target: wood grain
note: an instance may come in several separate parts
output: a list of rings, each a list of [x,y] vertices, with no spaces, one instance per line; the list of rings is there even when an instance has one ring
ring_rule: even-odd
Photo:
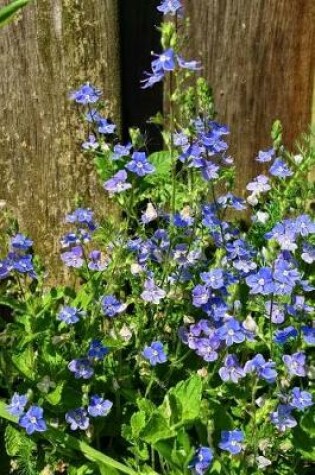
[[[38,0],[23,10],[17,21],[0,31],[0,178],[1,182],[0,199],[5,199],[20,223],[21,229],[31,235],[36,241],[36,249],[49,265],[53,254],[54,273],[58,273],[59,260],[56,256],[59,236],[62,231],[61,223],[65,213],[71,209],[76,195],[82,196],[86,204],[103,213],[109,206],[92,165],[80,152],[81,142],[84,136],[76,108],[68,99],[69,90],[89,80],[103,89],[105,98],[113,101],[113,117],[120,122],[120,94],[118,0]],[[8,2],[0,0],[0,7]]]
[[[200,57],[204,66],[204,72],[214,89],[216,106],[219,120],[229,124],[231,128],[231,150],[236,159],[238,174],[238,191],[243,192],[245,183],[263,169],[253,161],[259,149],[270,146],[270,128],[275,119],[281,119],[285,130],[284,137],[287,145],[291,146],[300,133],[307,130],[310,123],[315,61],[315,0],[185,0],[186,13],[191,19],[191,28],[190,41],[187,49],[189,56]]]

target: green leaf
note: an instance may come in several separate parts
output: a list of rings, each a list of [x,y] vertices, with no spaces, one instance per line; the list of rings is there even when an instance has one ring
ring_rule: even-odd
[[[149,419],[144,428],[141,432],[141,438],[146,442],[153,445],[159,441],[162,440],[174,437],[176,435],[176,431],[170,427],[169,421],[158,412],[155,412]]]
[[[59,404],[62,398],[62,395],[65,382],[63,381],[59,383],[58,383],[57,387],[50,393],[46,395],[46,399],[50,404],[54,406]]]
[[[309,435],[312,437],[315,437],[315,408],[314,406],[306,412],[301,419],[300,425],[303,430]]]
[[[172,165],[171,154],[167,151],[159,151],[161,152],[156,152],[150,155],[148,159],[151,164],[155,166],[155,172],[145,177],[145,181],[152,183],[157,181],[164,180],[168,180],[170,176]]]
[[[144,429],[145,425],[145,421],[146,417],[144,412],[138,412],[132,415],[130,423],[132,431],[132,436],[137,439],[139,436],[140,432]]]
[[[14,16],[17,12],[19,10],[30,2],[30,0],[15,0],[8,5],[0,9],[0,27],[4,26],[6,24],[13,19]]]
[[[35,380],[35,354],[31,346],[28,346],[23,352],[16,354],[12,356],[12,361],[14,365],[20,373],[26,377],[31,380]]]
[[[306,460],[309,460],[315,462],[315,437],[311,437],[299,427],[296,427],[293,431],[293,444],[296,450],[298,450]]]
[[[171,389],[166,397],[162,406],[163,410],[167,411],[168,406],[170,404],[172,421],[174,424],[181,423],[188,423],[198,418],[200,414],[202,394],[202,383],[201,379],[198,375],[194,375],[186,381],[179,382],[176,387]]]

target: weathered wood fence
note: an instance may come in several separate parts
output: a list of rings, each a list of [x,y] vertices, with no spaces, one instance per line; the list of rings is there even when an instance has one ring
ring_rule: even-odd
[[[36,240],[38,250],[44,257],[57,248],[57,239],[63,214],[69,210],[76,194],[84,197],[87,204],[99,210],[108,209],[108,203],[96,178],[92,166],[80,153],[80,142],[77,135],[78,122],[74,111],[67,101],[68,90],[87,80],[95,83],[103,89],[107,98],[113,102],[115,118],[125,132],[130,125],[144,125],[144,120],[162,107],[162,92],[159,88],[149,91],[141,91],[138,84],[143,71],[150,64],[150,51],[158,48],[158,34],[154,27],[161,19],[156,12],[157,0],[36,0],[20,14],[18,21],[0,31],[0,199],[4,199],[20,221],[21,227]],[[185,0],[185,8],[191,19],[191,36],[186,55],[200,58],[204,65],[204,70],[214,90],[219,119],[230,124],[232,131],[231,144],[240,172],[239,190],[257,171],[254,156],[258,149],[269,145],[269,133],[272,122],[277,118],[283,120],[286,144],[291,145],[300,132],[307,129],[311,116],[315,58],[315,2],[310,0]],[[9,1],[0,0],[0,7]]]

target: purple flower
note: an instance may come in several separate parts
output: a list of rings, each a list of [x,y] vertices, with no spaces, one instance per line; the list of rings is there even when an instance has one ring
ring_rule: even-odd
[[[195,341],[196,354],[204,359],[204,361],[209,362],[210,362],[214,361],[218,359],[218,354],[216,350],[220,347],[220,339],[215,335],[209,335],[208,337],[204,338],[197,338]]]
[[[213,289],[219,289],[223,287],[224,285],[224,274],[222,269],[214,269],[210,271],[199,274],[201,278],[205,284]]]
[[[293,375],[304,377],[306,374],[305,363],[306,365],[306,357],[304,353],[302,352],[298,352],[291,355],[284,355],[282,359],[286,366],[290,374]]]
[[[230,346],[234,344],[232,343],[240,343],[244,341],[245,339],[245,334],[243,329],[240,324],[236,319],[232,318],[231,318],[225,322],[224,325],[219,328],[216,333],[220,339],[225,341],[227,346]]]
[[[278,160],[277,158],[271,167],[270,167],[269,171],[271,175],[281,178],[285,178],[293,175],[293,172],[284,161],[278,158]]]
[[[251,288],[250,293],[253,294],[257,294],[268,295],[274,292],[274,287],[272,274],[272,270],[267,267],[262,267],[256,274],[252,274],[247,277],[246,280],[247,285]]]
[[[297,424],[297,422],[291,414],[292,410],[292,406],[288,405],[279,404],[279,405],[276,411],[271,413],[270,415],[270,419],[272,423],[273,424],[277,427],[280,432],[284,432],[287,429],[294,428]]]
[[[223,450],[225,450],[229,452],[233,455],[239,454],[242,450],[242,443],[244,440],[244,435],[242,431],[240,430],[233,430],[231,431],[222,431],[221,434],[221,442],[219,443],[219,447]]]
[[[303,410],[308,407],[312,406],[314,404],[312,400],[312,394],[306,391],[304,391],[297,387],[294,387],[291,392],[290,400],[290,404],[291,406],[300,410]]]
[[[257,161],[261,163],[270,162],[275,156],[275,150],[272,148],[271,148],[264,151],[259,151],[258,156],[256,159]]]
[[[123,157],[125,157],[129,156],[130,151],[132,147],[132,145],[133,144],[129,143],[125,145],[117,144],[115,145],[113,151],[112,160],[117,160]]]
[[[255,178],[253,182],[248,183],[246,187],[247,191],[251,191],[255,194],[263,193],[268,191],[272,188],[269,184],[269,178],[264,175],[260,175]]]
[[[228,381],[232,381],[234,383],[238,383],[239,379],[245,377],[246,375],[245,371],[243,370],[239,364],[239,362],[237,356],[233,354],[234,355],[227,355],[224,361],[224,366],[219,369],[219,374],[222,380],[226,382]]]
[[[43,432],[47,430],[47,426],[45,421],[43,417],[43,409],[38,406],[31,406],[25,414],[20,417],[19,421],[19,425],[24,428],[29,436],[35,432]]]
[[[106,181],[103,185],[104,189],[110,193],[110,195],[114,195],[115,193],[119,193],[131,188],[132,186],[131,184],[127,182],[127,172],[124,170],[120,170],[110,179]]]
[[[126,168],[130,171],[136,174],[141,177],[145,176],[145,175],[153,173],[155,171],[155,167],[147,160],[146,153],[144,152],[134,152],[132,156],[132,160],[128,163],[126,164]]]
[[[112,401],[106,400],[105,400],[101,397],[97,395],[95,395],[91,397],[90,402],[88,408],[88,412],[90,416],[95,417],[104,417],[108,415],[113,405]]]
[[[29,249],[33,244],[33,241],[25,236],[25,235],[19,233],[12,237],[10,243],[12,248],[25,251]]]
[[[82,317],[82,312],[79,311],[76,307],[64,306],[63,306],[61,310],[59,312],[57,316],[58,320],[62,321],[68,324],[74,324],[78,322],[79,322],[81,315]]]
[[[256,372],[258,376],[266,381],[266,382],[271,383],[275,382],[277,377],[277,372],[275,368],[276,365],[275,362],[271,361],[266,362],[264,358],[261,354],[257,354],[253,359],[245,363],[244,370],[247,373],[252,372]]]
[[[25,274],[26,273],[32,273],[34,269],[32,261],[32,255],[22,255],[14,254],[10,253],[8,257],[11,259],[11,264],[14,270],[21,273]]]
[[[153,279],[149,278],[151,279],[147,279],[144,283],[144,290],[141,294],[141,297],[144,301],[149,302],[156,304],[159,304],[161,299],[162,299],[166,296],[166,292],[155,284]]]
[[[278,330],[275,332],[274,341],[279,344],[283,344],[287,342],[288,339],[292,338],[296,338],[298,335],[298,333],[296,329],[292,326],[289,326],[281,330]]]
[[[187,214],[185,209],[180,213],[175,213],[173,217],[173,221],[175,226],[178,227],[183,228],[191,226],[194,222],[194,218],[190,216],[189,212],[187,212]]]
[[[97,340],[92,340],[92,341],[88,350],[88,357],[92,359],[99,360],[103,360],[104,358],[109,352],[108,348],[103,345],[101,341]]]
[[[177,0],[163,0],[161,4],[156,9],[165,15],[168,14],[174,15],[178,12],[180,13],[182,9],[182,6],[181,1]]]
[[[70,94],[70,98],[76,102],[80,104],[85,105],[92,103],[94,103],[98,101],[101,95],[101,91],[88,83],[87,83],[83,85],[78,89]]]
[[[116,297],[112,295],[110,295],[102,297],[101,302],[102,310],[105,315],[109,317],[113,317],[125,311],[127,307],[127,304],[123,303],[120,302]]]
[[[177,55],[178,64],[181,68],[190,70],[195,71],[202,69],[201,63],[199,61],[193,60],[189,61],[185,61],[181,56]]]
[[[284,308],[275,302],[271,303],[271,301],[267,301],[265,304],[266,313],[265,316],[269,319],[271,315],[271,319],[272,323],[279,324],[283,323],[285,319]]]
[[[86,141],[82,143],[82,147],[84,150],[91,151],[95,151],[99,146],[99,144],[94,134],[90,134],[87,141]]]
[[[200,447],[196,452],[194,457],[193,460],[189,463],[188,468],[193,469],[193,473],[196,475],[203,475],[211,465],[213,458],[213,451],[208,447]]]
[[[295,226],[296,224],[296,230],[301,236],[305,238],[306,237],[310,234],[314,234],[315,232],[315,222],[311,219],[309,215],[301,215],[296,218]]]
[[[244,200],[242,198],[238,197],[231,193],[228,193],[228,194],[218,197],[217,201],[221,208],[225,209],[229,207],[230,207],[239,211],[246,209],[246,205]]]
[[[305,342],[310,345],[315,345],[315,328],[310,327],[306,326],[303,326],[302,329],[303,337]]]
[[[193,299],[193,305],[196,307],[200,307],[206,304],[207,304],[208,301],[210,297],[210,294],[208,286],[204,285],[198,285],[193,289],[192,293]]]
[[[143,85],[141,87],[142,89],[146,89],[151,87],[157,83],[160,82],[164,79],[164,72],[158,73],[150,73],[146,72],[144,73],[146,77],[146,78],[140,81]]]
[[[158,364],[162,364],[166,362],[167,361],[167,357],[164,351],[164,348],[162,343],[158,341],[153,341],[150,346],[146,346],[142,353],[143,357],[149,361],[152,366],[156,366]]]
[[[99,271],[100,272],[106,269],[108,262],[102,262],[102,256],[101,251],[97,250],[95,250],[90,252],[89,257],[90,260],[88,264],[88,268],[91,270]]]
[[[101,118],[101,117],[97,109],[93,108],[91,109],[90,109],[86,112],[85,117],[86,121],[92,123],[96,124]]]
[[[90,422],[85,409],[83,408],[76,408],[78,409],[71,410],[66,413],[65,418],[66,422],[70,424],[70,428],[73,432],[74,431],[78,429],[85,430],[89,427]]]
[[[86,358],[79,358],[81,359],[76,359],[71,361],[68,366],[69,370],[74,373],[75,378],[78,379],[82,378],[83,379],[88,379],[92,377],[94,373],[94,371],[89,360]]]
[[[11,264],[6,260],[0,260],[0,280],[7,278],[10,274],[10,272],[12,268]]]
[[[201,165],[201,169],[202,177],[207,181],[214,180],[218,178],[219,178],[219,176],[218,172],[220,168],[219,166],[207,160],[203,159],[202,158]]]
[[[315,246],[313,246],[310,244],[307,243],[303,245],[303,251],[301,255],[302,260],[307,263],[309,264],[313,264],[311,263],[315,262]]]
[[[98,132],[102,134],[112,134],[115,132],[116,126],[116,125],[112,123],[105,118],[100,118],[98,121]]]
[[[94,230],[95,228],[94,217],[94,213],[92,210],[84,208],[77,208],[76,210],[66,216],[66,222],[68,223],[72,223],[82,225],[87,225],[90,230]]]
[[[14,394],[11,399],[10,403],[6,408],[7,412],[14,416],[20,416],[24,413],[25,407],[28,402],[28,398],[26,394],[24,395],[19,395],[18,393],[14,393]]]
[[[71,251],[65,252],[61,254],[61,258],[65,265],[69,267],[77,268],[81,268],[83,266],[84,262],[83,255],[83,251],[81,246],[75,246]]]
[[[169,71],[173,71],[175,68],[175,54],[173,49],[169,47],[169,49],[164,51],[162,54],[158,55],[153,55],[157,57],[158,58],[152,61],[152,70],[154,74],[159,74],[163,72]]]

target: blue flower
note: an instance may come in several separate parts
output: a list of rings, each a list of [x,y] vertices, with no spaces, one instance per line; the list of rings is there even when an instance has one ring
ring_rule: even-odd
[[[219,348],[221,343],[219,338],[215,334],[211,334],[204,338],[199,338],[195,339],[195,344],[196,354],[201,357],[202,357],[204,361],[209,362],[216,361],[218,358],[218,354],[216,350]]]
[[[203,178],[207,181],[214,180],[218,178],[219,178],[219,176],[218,172],[220,168],[219,166],[208,160],[202,158],[201,163],[201,173]]]
[[[214,269],[210,271],[199,274],[201,278],[206,285],[213,289],[219,289],[223,287],[224,285],[224,274],[222,269]]]
[[[296,329],[292,326],[289,326],[281,330],[278,330],[275,332],[274,341],[279,344],[283,344],[286,343],[289,338],[296,338],[298,335],[298,333]]]
[[[43,417],[43,409],[38,406],[31,406],[25,414],[20,417],[19,421],[19,425],[24,428],[29,436],[35,432],[43,432],[47,430],[47,426],[45,421]]]
[[[259,151],[258,158],[257,156],[256,160],[261,163],[270,162],[275,156],[275,150],[272,148],[271,148],[264,151]]]
[[[268,295],[274,292],[274,286],[273,281],[272,270],[267,267],[262,267],[256,274],[252,274],[246,277],[246,281],[247,285],[251,288],[250,293],[253,294],[257,294]]]
[[[159,304],[161,299],[162,299],[166,296],[166,292],[155,284],[153,279],[151,278],[146,280],[144,283],[144,290],[141,294],[141,297],[144,301],[149,302],[155,304]]]
[[[115,132],[116,126],[116,125],[104,118],[100,118],[98,121],[98,132],[102,134],[112,134]]]
[[[96,151],[99,146],[99,144],[95,136],[96,135],[90,134],[87,141],[83,142],[82,147],[84,150],[91,151]]]
[[[10,270],[11,272],[12,267],[11,263],[7,260],[3,259],[5,260],[0,260],[0,280],[5,279],[10,275]]]
[[[297,422],[291,414],[293,408],[289,405],[279,404],[279,405],[276,411],[272,412],[270,415],[270,419],[272,423],[273,424],[277,427],[280,432],[284,432],[287,429],[294,428],[297,424]]]
[[[186,61],[179,55],[177,55],[177,59],[179,67],[190,70],[195,71],[202,69],[201,63],[198,61],[194,60]]]
[[[143,85],[141,87],[142,89],[146,89],[151,87],[157,83],[162,81],[164,78],[164,72],[158,73],[157,74],[153,73],[152,74],[147,72],[143,73],[145,74],[146,78],[140,81]]]
[[[83,408],[76,408],[78,409],[71,410],[66,413],[65,418],[66,422],[70,424],[70,428],[73,432],[74,431],[78,429],[85,430],[89,427],[90,422],[85,409]]]
[[[103,345],[101,341],[97,340],[92,340],[88,352],[88,357],[94,359],[98,360],[102,360],[109,352],[109,349]]]
[[[125,145],[117,144],[114,147],[112,156],[112,160],[117,160],[123,157],[125,157],[129,156],[132,145],[133,144],[129,143]]]
[[[245,334],[243,329],[240,324],[236,319],[232,318],[231,318],[225,322],[224,325],[219,328],[216,333],[220,339],[225,341],[227,346],[231,346],[234,343],[240,343],[244,341],[245,339]]]
[[[94,230],[96,228],[94,220],[94,213],[92,210],[85,208],[78,208],[66,216],[66,222],[69,223],[77,224],[82,225],[86,225],[90,230]]]
[[[156,366],[158,364],[162,364],[166,362],[167,361],[167,357],[164,351],[164,348],[162,343],[158,341],[153,341],[150,346],[146,346],[142,353],[143,357],[149,361],[152,366]]]
[[[239,379],[245,377],[246,375],[245,371],[243,370],[239,364],[239,363],[238,359],[236,355],[232,354],[233,355],[227,355],[224,362],[224,366],[219,369],[219,374],[222,380],[226,382],[228,381],[232,381],[234,383],[238,383]]]
[[[252,191],[254,195],[267,192],[271,189],[271,185],[269,183],[269,178],[264,175],[258,175],[254,180],[254,181],[247,184],[246,188],[248,191]]]
[[[314,234],[315,232],[315,222],[313,221],[309,215],[301,215],[296,218],[295,227],[296,225],[296,230],[302,237],[306,237],[310,234]]]
[[[126,168],[130,171],[136,174],[141,177],[145,176],[145,175],[153,173],[155,170],[155,168],[147,159],[145,152],[134,152],[132,156],[132,160],[128,163],[126,164]]]
[[[12,237],[10,243],[12,248],[25,251],[29,249],[33,244],[33,241],[24,235],[20,233]]]
[[[8,256],[10,260],[10,263],[15,271],[25,274],[28,273],[32,274],[34,270],[34,269],[32,261],[32,255],[26,254],[28,255],[20,255],[11,253],[10,252]]]
[[[71,249],[71,251],[65,252],[61,254],[61,258],[64,263],[67,267],[80,268],[83,266],[84,262],[83,255],[83,251],[81,246],[77,246]]]
[[[306,391],[304,391],[297,387],[295,387],[291,390],[290,401],[290,405],[295,408],[301,410],[303,410],[313,405],[314,404],[312,400],[312,394]]]
[[[69,370],[74,373],[75,378],[78,379],[82,378],[83,379],[88,379],[92,377],[94,373],[94,371],[89,360],[86,358],[79,358],[81,359],[76,359],[71,361],[68,366]]]
[[[196,307],[200,307],[206,304],[207,304],[208,301],[210,297],[210,293],[209,288],[207,285],[198,285],[193,289],[192,293],[193,299],[193,305]]]
[[[271,167],[270,167],[269,171],[271,175],[281,178],[285,178],[293,175],[293,172],[284,161],[278,158],[278,160],[277,158]]]
[[[127,304],[123,303],[120,302],[115,296],[111,295],[107,295],[107,296],[102,297],[101,302],[102,310],[105,315],[109,317],[113,317],[125,311],[127,307]]]
[[[266,313],[265,316],[269,319],[271,315],[271,319],[272,323],[279,324],[283,323],[285,319],[284,307],[277,303],[269,301],[268,300],[265,304]]]
[[[80,104],[85,105],[92,103],[94,103],[98,101],[101,95],[101,91],[88,83],[87,83],[83,85],[78,89],[70,94],[70,98],[76,102]]]
[[[28,398],[27,395],[19,395],[18,393],[14,393],[14,394],[11,399],[10,403],[6,408],[6,409],[11,415],[16,416],[20,416],[24,413],[25,407],[28,402]]]
[[[310,245],[310,244],[307,243],[303,245],[303,251],[301,255],[302,260],[307,263],[309,264],[313,264],[311,263],[315,262],[315,246]]]
[[[293,375],[304,377],[306,374],[305,363],[306,365],[306,357],[304,353],[302,352],[298,352],[291,355],[284,355],[282,359],[286,366],[290,374]]]
[[[213,458],[213,451],[208,447],[200,447],[196,452],[194,457],[192,461],[190,462],[188,468],[193,469],[193,473],[197,475],[203,475],[211,465]]]
[[[59,312],[57,318],[62,321],[68,324],[73,324],[78,323],[82,314],[76,307],[64,306]]]
[[[303,326],[302,329],[303,337],[305,342],[310,345],[315,345],[315,328],[306,326]]]
[[[108,261],[104,260],[102,260],[102,256],[101,251],[97,250],[96,250],[89,252],[89,258],[90,260],[88,264],[88,268],[91,270],[96,271],[102,272],[101,271],[105,270],[108,265]]]
[[[163,72],[169,71],[173,71],[175,68],[175,54],[173,49],[169,47],[169,49],[158,55],[153,55],[157,57],[156,59],[152,61],[152,70],[154,74],[159,74]]]
[[[106,400],[105,400],[101,397],[97,395],[95,395],[91,397],[90,402],[88,408],[88,412],[90,416],[95,417],[104,417],[108,415],[113,405],[112,401]]]
[[[276,366],[275,362],[271,361],[266,362],[264,358],[261,354],[257,354],[253,359],[245,363],[244,370],[247,373],[252,372],[256,372],[258,376],[266,381],[266,382],[271,383],[275,382],[277,377],[277,372],[275,368]]]
[[[103,186],[105,187],[103,188],[111,194],[109,195],[114,195],[115,193],[119,193],[127,190],[131,188],[132,186],[131,184],[127,182],[127,172],[124,170],[120,170],[110,179],[105,182]]]
[[[233,430],[231,431],[222,431],[221,434],[221,442],[219,443],[219,447],[223,450],[225,450],[229,452],[233,455],[239,454],[242,450],[243,446],[242,447],[242,443],[244,440],[244,435],[242,431],[240,430]]]
[[[174,15],[182,10],[182,6],[181,1],[177,0],[163,0],[161,4],[156,9],[165,15],[168,14]]]

